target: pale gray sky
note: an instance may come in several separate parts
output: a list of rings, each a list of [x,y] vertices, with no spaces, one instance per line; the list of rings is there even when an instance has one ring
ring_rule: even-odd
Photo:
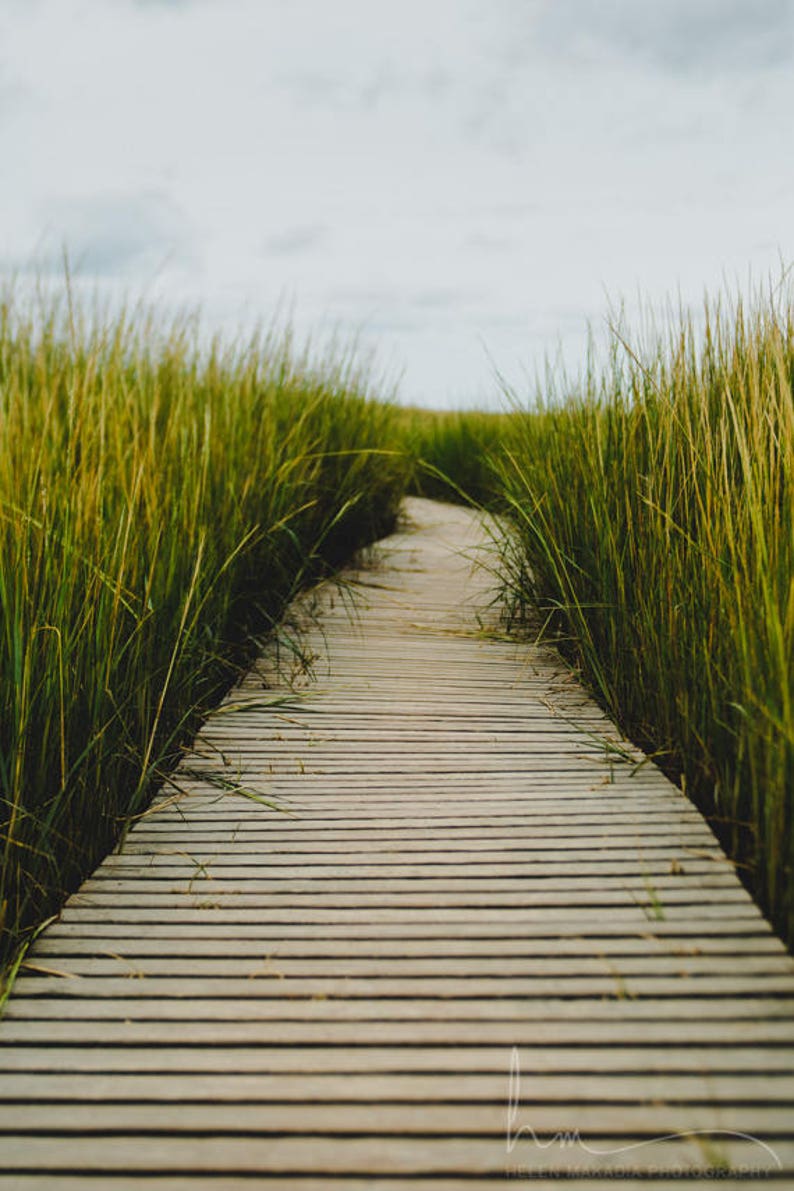
[[[752,274],[758,281],[794,258],[794,0],[0,0],[0,264],[5,270],[59,272],[64,243],[85,285],[203,307],[206,325],[232,331],[289,306],[299,334],[358,333],[363,349],[374,348],[383,368],[402,375],[402,399],[433,405],[499,403],[493,365],[518,386],[560,348],[573,368],[584,356],[587,322],[602,328],[608,300],[676,296],[698,305],[704,291]]]

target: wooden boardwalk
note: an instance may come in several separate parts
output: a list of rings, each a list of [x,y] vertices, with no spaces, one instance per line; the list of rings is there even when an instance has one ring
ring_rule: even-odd
[[[409,506],[418,528],[383,542],[381,563],[359,572],[358,618],[351,620],[344,600],[327,589],[307,641],[317,655],[314,680],[293,671],[288,650],[263,660],[205,727],[178,775],[181,794],[169,793],[89,879],[32,951],[0,1028],[0,1188],[191,1191],[272,1188],[484,1189],[567,1176],[569,1186],[662,1186],[669,1175],[738,1186],[761,1176],[794,1187],[794,965],[738,881],[700,815],[666,779],[621,739],[548,650],[487,637],[489,576],[460,556],[483,537],[475,517],[463,510],[416,501]]]

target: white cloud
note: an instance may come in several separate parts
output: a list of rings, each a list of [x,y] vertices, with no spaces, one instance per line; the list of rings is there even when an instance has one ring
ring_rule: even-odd
[[[327,228],[318,224],[311,224],[289,227],[283,231],[267,238],[264,243],[262,250],[264,255],[288,256],[304,254],[318,248],[327,242],[329,233]]]
[[[614,60],[624,57],[670,71],[716,72],[752,71],[790,61],[794,47],[794,12],[790,0],[659,0],[651,4],[639,4],[634,0],[553,0],[544,7],[539,30],[544,41],[557,52],[582,56],[607,54]]]
[[[153,272],[170,267],[191,267],[197,247],[191,237],[184,214],[167,196],[155,192],[129,195],[88,195],[54,203],[42,212],[42,234],[34,256],[20,256],[6,263],[18,270],[62,274],[66,255],[76,277],[107,278],[123,282],[146,281]]]
[[[786,0],[677,0],[644,4],[631,0],[387,0],[375,6],[362,0],[183,0],[10,0],[0,8],[0,159],[13,165],[0,192],[0,259],[17,262],[59,254],[63,239],[89,275],[134,285],[158,274],[156,292],[165,299],[202,302],[209,323],[236,329],[240,318],[268,318],[285,300],[293,305],[298,329],[361,329],[361,340],[404,371],[404,396],[453,400],[495,392],[484,342],[507,374],[531,373],[561,340],[572,361],[582,356],[588,317],[599,323],[608,295],[664,294],[678,287],[694,301],[724,275],[766,269],[794,249],[790,217],[794,178],[789,112],[794,108],[794,73],[779,66],[790,50],[791,4]]]

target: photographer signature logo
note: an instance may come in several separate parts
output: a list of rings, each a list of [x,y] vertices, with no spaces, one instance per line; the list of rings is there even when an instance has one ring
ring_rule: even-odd
[[[512,1154],[519,1141],[529,1139],[538,1149],[546,1151],[556,1146],[562,1149],[578,1148],[591,1157],[605,1157],[631,1153],[678,1139],[701,1138],[714,1141],[730,1139],[750,1142],[757,1146],[773,1160],[778,1169],[782,1170],[782,1163],[776,1152],[762,1140],[744,1132],[724,1129],[696,1129],[667,1134],[610,1148],[600,1148],[587,1143],[578,1129],[560,1131],[548,1137],[541,1138],[530,1124],[520,1124],[519,1119],[521,1108],[521,1068],[518,1048],[514,1046],[511,1055],[507,1114],[506,1147],[508,1155]]]

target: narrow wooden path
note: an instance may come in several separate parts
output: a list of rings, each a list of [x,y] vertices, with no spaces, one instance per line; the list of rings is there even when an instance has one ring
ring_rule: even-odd
[[[380,564],[358,572],[357,618],[331,588],[324,592],[307,644],[317,655],[313,680],[292,665],[289,650],[266,657],[209,721],[177,776],[182,793],[165,796],[85,884],[31,952],[0,1030],[0,1188],[222,1191],[253,1188],[494,1188],[508,1181],[584,1186],[668,1186],[669,1175],[738,1186],[761,1176],[794,1187],[794,965],[745,892],[699,814],[661,774],[623,741],[550,652],[487,635],[489,575],[462,556],[483,540],[477,519],[466,511],[414,500],[409,507],[417,528],[382,543]]]

